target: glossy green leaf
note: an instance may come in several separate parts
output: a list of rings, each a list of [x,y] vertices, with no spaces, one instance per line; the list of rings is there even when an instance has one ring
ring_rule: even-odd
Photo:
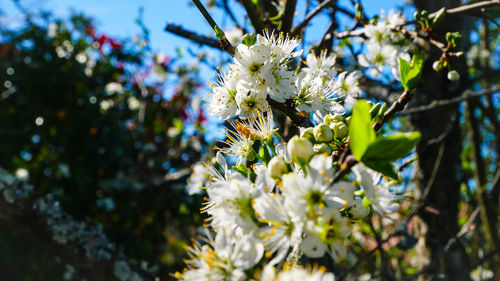
[[[384,137],[380,137],[376,139],[376,140],[369,144],[363,156],[363,161],[395,161],[407,155],[412,151],[415,146],[419,141],[421,136],[419,132],[413,132],[411,133],[398,133],[394,134]]]
[[[216,37],[220,40],[221,40],[225,38],[225,35],[222,29],[216,25],[214,26],[214,30]]]
[[[447,8],[443,7],[437,12],[437,14],[434,18],[432,24],[434,27],[440,24],[444,18],[446,14],[446,9]]]
[[[425,53],[422,51],[417,51],[413,56],[411,62],[409,62],[399,57],[400,68],[400,72],[401,82],[405,90],[410,90],[416,87],[419,81],[422,71],[424,61],[425,57]]]
[[[399,179],[398,173],[391,162],[387,161],[363,161],[364,164],[371,169],[381,173],[384,175],[394,179],[397,180]]]
[[[462,37],[460,33],[458,32],[447,32],[445,37],[446,39],[446,40],[451,47],[455,48]]]
[[[368,146],[371,142],[375,140],[375,132],[372,126],[370,111],[370,106],[363,100],[361,100],[356,103],[354,107],[352,116],[350,120],[349,126],[349,130],[350,146],[352,153],[357,160],[361,160]]]
[[[410,70],[410,63],[407,61],[401,58],[398,58],[399,62],[400,72],[400,77],[403,88],[407,90],[409,89],[407,85],[407,76]]]

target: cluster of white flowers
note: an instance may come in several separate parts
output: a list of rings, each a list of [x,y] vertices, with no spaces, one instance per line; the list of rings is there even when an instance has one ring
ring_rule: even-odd
[[[193,257],[188,263],[188,270],[176,276],[182,280],[222,280],[226,278],[233,280],[244,280],[248,277],[244,271],[254,266],[264,257],[271,267],[279,264],[292,255],[290,251],[297,251],[311,258],[319,258],[327,253],[335,260],[342,260],[348,253],[348,237],[352,230],[353,221],[362,219],[371,213],[369,207],[383,215],[397,210],[396,196],[390,192],[386,185],[381,184],[381,175],[360,164],[356,165],[354,170],[358,184],[346,181],[333,182],[335,169],[331,156],[329,142],[346,137],[345,125],[340,116],[327,115],[326,123],[320,123],[312,131],[304,129],[301,137],[297,136],[293,138],[285,145],[281,142],[275,143],[267,137],[270,128],[256,126],[256,119],[250,119],[237,125],[231,136],[233,146],[243,146],[236,139],[242,142],[252,141],[245,152],[239,154],[240,158],[257,157],[265,161],[239,171],[234,171],[229,168],[223,153],[218,151],[215,164],[209,163],[198,165],[190,183],[190,193],[197,184],[207,190],[208,197],[202,210],[209,215],[208,223],[217,234],[215,239],[208,238],[209,245],[197,245],[189,250]],[[268,162],[252,150],[253,141],[261,141],[264,149],[268,149]],[[221,149],[225,154],[232,155],[238,153],[236,147]],[[272,116],[268,115],[266,120],[272,120]],[[240,167],[245,166],[240,161]]]
[[[298,70],[291,70],[292,60],[303,52],[295,50],[299,42],[282,35],[257,35],[254,43],[247,37],[240,40],[246,43],[237,46],[233,64],[229,65],[229,72],[220,75],[218,85],[214,87],[209,107],[210,113],[226,120],[238,114],[240,119],[231,122],[214,161],[195,165],[188,185],[189,193],[193,194],[201,188],[206,190],[207,196],[201,211],[208,215],[205,243],[197,242],[188,251],[191,256],[184,272],[174,274],[181,280],[334,280],[333,275],[317,271],[307,271],[297,265],[301,255],[319,259],[328,253],[334,261],[343,261],[348,255],[351,241],[357,238],[351,234],[355,222],[368,216],[372,210],[384,216],[398,210],[397,196],[390,191],[388,182],[378,173],[360,164],[354,165],[352,181],[337,179],[340,169],[339,164],[333,162],[333,153],[340,150],[347,138],[349,129],[342,102],[359,97],[361,91],[357,85],[361,72],[337,73],[335,66],[335,56],[323,52],[318,56],[313,53],[308,55],[304,67]],[[316,123],[314,127],[300,128],[301,133],[285,143],[275,128],[272,109],[269,108],[268,98],[281,103],[290,98],[297,111],[312,113]],[[231,170],[225,156],[238,157],[235,166]]]
[[[392,73],[396,79],[399,79],[399,68],[398,57],[409,61],[410,57],[408,53],[408,44],[406,44],[404,36],[400,33],[395,31],[395,28],[404,24],[405,23],[405,19],[400,12],[395,12],[391,10],[387,16],[383,10],[378,20],[372,20],[369,24],[364,27],[364,34],[367,38],[365,41],[368,53],[366,54],[359,55],[358,59],[361,66],[368,68],[368,73],[372,76],[378,78],[383,73],[385,68],[388,67],[392,69]]]
[[[302,68],[294,67],[294,59],[301,55],[303,51],[295,51],[300,42],[283,34],[276,35],[267,32],[262,36],[246,35],[241,41],[245,43],[237,45],[234,57],[234,63],[229,65],[228,71],[219,74],[217,83],[213,85],[213,93],[208,109],[210,114],[225,120],[237,115],[244,119],[257,109],[264,110],[269,107],[268,98],[281,103],[289,99],[293,100],[297,110],[308,112],[314,112],[317,116],[321,117],[329,113],[336,113],[341,114],[345,111],[339,100],[348,96],[359,97],[361,92],[357,84],[360,74],[359,72],[348,73],[343,72],[335,79],[337,72],[335,68],[335,56],[323,52],[317,57],[313,52],[307,56],[306,67]]]

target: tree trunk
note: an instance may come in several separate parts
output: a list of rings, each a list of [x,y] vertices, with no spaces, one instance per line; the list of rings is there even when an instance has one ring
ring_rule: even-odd
[[[417,252],[422,253],[419,264],[423,273],[420,280],[429,280],[439,276],[439,280],[469,280],[468,258],[460,242],[453,243],[449,248],[445,249],[448,242],[454,238],[459,231],[457,223],[458,213],[458,204],[460,200],[461,169],[460,162],[461,145],[462,141],[459,124],[460,113],[457,105],[447,107],[419,113],[412,116],[411,122],[415,129],[422,133],[422,139],[417,148],[418,158],[418,168],[416,174],[416,191],[425,201],[425,205],[434,209],[439,212],[429,212],[429,208],[425,207],[419,210],[417,221],[421,224],[419,228],[425,230],[422,234]],[[425,66],[422,77],[415,96],[415,103],[420,104],[428,104],[434,100],[447,99],[460,95],[466,87],[467,82],[462,80],[455,82],[449,81],[446,77],[448,71],[435,72],[432,68],[432,62],[439,59],[442,52],[433,47]],[[439,29],[433,30],[433,35],[444,42],[446,31],[460,31],[464,39],[468,37],[468,25],[467,18],[447,15]],[[424,0],[413,0],[417,10],[435,11],[444,6],[448,8],[459,6],[461,2],[457,0],[429,1]],[[464,57],[450,61],[451,67],[461,73],[461,77],[466,77],[466,65]],[[468,49],[463,44],[459,50]]]

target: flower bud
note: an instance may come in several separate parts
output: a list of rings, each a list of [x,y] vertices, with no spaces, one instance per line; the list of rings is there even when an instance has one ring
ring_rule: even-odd
[[[268,165],[269,175],[274,178],[279,178],[283,174],[287,172],[288,170],[287,164],[283,158],[278,156],[274,156],[270,161]]]
[[[347,136],[348,132],[348,128],[345,123],[341,122],[336,122],[338,123],[332,123],[330,126],[330,127],[334,132],[335,139],[336,138],[343,138]]]
[[[419,11],[415,11],[413,15],[415,19],[416,20],[420,20],[421,19],[421,15]]]
[[[375,103],[377,104],[373,105],[369,112],[371,116],[371,118],[375,118],[379,113],[380,109],[382,105],[381,103]]]
[[[332,130],[327,124],[321,123],[314,128],[314,137],[317,142],[329,142],[333,140],[334,136],[334,134]]]
[[[357,219],[362,219],[369,215],[370,211],[369,207],[367,207],[363,206],[363,204],[362,199],[357,199],[353,202],[351,210],[352,218],[352,219],[359,220]]]
[[[448,72],[447,78],[452,81],[456,81],[460,79],[460,75],[459,74],[456,70],[451,70],[453,71]]]
[[[294,136],[289,142],[287,146],[287,149],[289,154],[294,162],[301,164],[307,164],[314,153],[312,144],[307,138],[303,138],[296,136]]]
[[[446,14],[446,8],[444,7],[437,11],[437,15],[433,18],[433,26],[436,26],[440,24],[444,18]]]
[[[256,42],[256,36],[254,34],[248,33],[242,37],[241,42],[245,45],[249,47],[255,44]]]
[[[324,123],[328,124],[329,126],[331,123],[338,122],[344,122],[344,117],[341,115],[335,114],[333,115],[329,114],[324,117]]]
[[[332,153],[332,149],[331,148],[328,144],[324,143],[320,143],[322,144],[315,144],[313,147],[313,151],[317,154],[321,154],[325,153],[330,154]]]
[[[309,140],[313,143],[315,142],[314,133],[314,128],[310,127],[303,130],[300,135],[301,138],[305,138]]]
[[[438,61],[434,61],[433,66],[432,66],[435,71],[437,72],[441,70],[443,66],[440,60],[436,60]]]

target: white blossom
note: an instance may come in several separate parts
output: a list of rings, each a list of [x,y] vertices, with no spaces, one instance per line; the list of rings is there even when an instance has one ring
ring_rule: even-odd
[[[395,202],[396,196],[391,193],[388,186],[379,184],[381,178],[380,174],[372,170],[361,164],[358,164],[352,168],[353,171],[356,176],[357,180],[359,180],[367,198],[371,201],[371,205],[375,211],[383,215],[387,213],[392,213],[398,210],[399,204]]]

